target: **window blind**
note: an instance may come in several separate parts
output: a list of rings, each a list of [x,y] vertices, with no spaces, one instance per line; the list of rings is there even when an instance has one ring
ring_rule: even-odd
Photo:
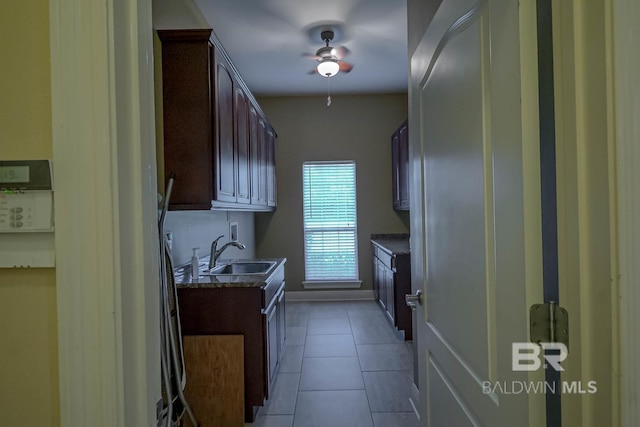
[[[304,162],[303,167],[303,194],[305,275],[306,281],[358,280],[357,256],[356,187],[355,163],[351,161],[339,162]]]

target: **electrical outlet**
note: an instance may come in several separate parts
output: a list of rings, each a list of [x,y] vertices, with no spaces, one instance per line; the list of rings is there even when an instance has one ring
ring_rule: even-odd
[[[238,242],[238,222],[229,222],[229,231],[230,241]]]

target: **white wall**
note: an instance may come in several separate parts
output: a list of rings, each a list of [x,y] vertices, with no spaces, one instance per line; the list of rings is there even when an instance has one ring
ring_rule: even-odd
[[[210,28],[210,26],[198,8],[192,0],[152,0],[153,12],[153,27],[156,29],[179,29],[202,28]]]
[[[165,220],[165,233],[171,231],[173,235],[172,254],[172,259],[175,266],[189,262],[192,254],[192,248],[199,247],[199,253],[201,257],[209,254],[211,242],[220,235],[225,235],[220,241],[219,247],[230,240],[229,231],[229,222],[238,222],[238,241],[246,245],[246,250],[240,250],[234,247],[230,247],[223,253],[222,258],[244,259],[255,258],[254,219],[254,214],[249,212],[203,211],[169,211]]]

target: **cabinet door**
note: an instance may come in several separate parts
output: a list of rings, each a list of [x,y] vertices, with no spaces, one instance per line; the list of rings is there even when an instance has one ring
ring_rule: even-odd
[[[387,313],[391,320],[393,325],[395,326],[395,299],[394,278],[394,274],[392,270],[384,267],[383,272],[384,289],[386,294],[385,306]]]
[[[249,134],[250,144],[250,158],[251,180],[250,184],[251,204],[254,205],[265,205],[267,201],[260,197],[261,173],[261,161],[262,139],[261,135],[262,129],[260,126],[258,114],[254,105],[249,105],[249,126],[250,130]]]
[[[260,204],[267,205],[268,179],[268,160],[269,156],[268,149],[268,144],[267,125],[266,121],[263,117],[259,117],[258,126],[259,124],[259,132],[260,142],[259,140],[260,150],[259,154],[260,156],[259,177],[260,175],[259,194]]]
[[[399,205],[401,209],[408,210],[410,205],[409,186],[410,181],[409,172],[409,151],[408,128],[406,120],[400,128],[398,145],[399,151],[399,168],[398,172],[399,184]]]
[[[266,337],[267,341],[268,359],[268,367],[269,371],[267,396],[269,396],[277,369],[278,365],[278,341],[277,337],[278,333],[277,308],[275,303],[267,313],[267,332]]]
[[[277,203],[277,192],[276,169],[275,145],[276,141],[275,132],[271,126],[267,126],[266,132],[267,140],[266,139],[267,152],[267,205],[271,207],[275,207]]]
[[[235,133],[237,160],[237,203],[250,204],[250,183],[251,175],[249,151],[249,114],[247,98],[241,87],[236,87],[234,102],[236,125]]]
[[[281,361],[284,353],[284,347],[286,336],[286,319],[285,294],[284,287],[279,296],[276,304],[277,318],[277,329],[278,351],[278,358],[279,362]]]
[[[394,210],[400,208],[401,203],[400,200],[400,132],[396,131],[392,136],[392,198]]]
[[[215,70],[214,75],[215,83],[214,109],[215,113],[215,163],[216,167],[215,174],[216,179],[215,186],[215,200],[222,202],[236,202],[236,165],[234,149],[234,108],[233,103],[234,93],[233,80],[228,62],[216,50]]]
[[[385,279],[385,266],[380,260],[376,258],[377,266],[377,276],[379,291],[379,296],[378,300],[382,307],[386,310],[387,302],[387,293]]]
[[[375,301],[379,300],[380,290],[380,286],[378,272],[378,265],[379,261],[375,255],[376,248],[374,246],[372,249],[374,254],[372,258],[372,285],[374,296]]]
[[[408,129],[408,122],[406,121],[392,134],[392,192],[393,208],[397,210],[409,210],[410,206],[410,196],[409,185],[410,181],[409,170],[409,152]]]

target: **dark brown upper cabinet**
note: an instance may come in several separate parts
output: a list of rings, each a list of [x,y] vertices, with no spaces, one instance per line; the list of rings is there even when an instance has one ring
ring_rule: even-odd
[[[392,135],[392,191],[393,207],[395,210],[406,211],[410,209],[410,191],[409,158],[408,121],[405,120],[402,124]]]
[[[160,161],[164,160],[164,168],[158,167],[158,174],[164,173],[164,189],[172,175],[174,180],[170,203],[170,209],[210,209],[214,191],[212,134],[213,130],[210,82],[210,30],[157,31],[162,43],[162,103],[163,131],[160,140],[165,140],[158,149],[163,151]]]
[[[162,126],[159,150],[158,172],[165,188],[170,178],[174,177],[169,210],[194,210],[213,209],[266,211],[275,209],[275,145],[276,133],[245,84],[222,46],[210,29],[199,30],[159,30],[158,35],[162,43]]]

